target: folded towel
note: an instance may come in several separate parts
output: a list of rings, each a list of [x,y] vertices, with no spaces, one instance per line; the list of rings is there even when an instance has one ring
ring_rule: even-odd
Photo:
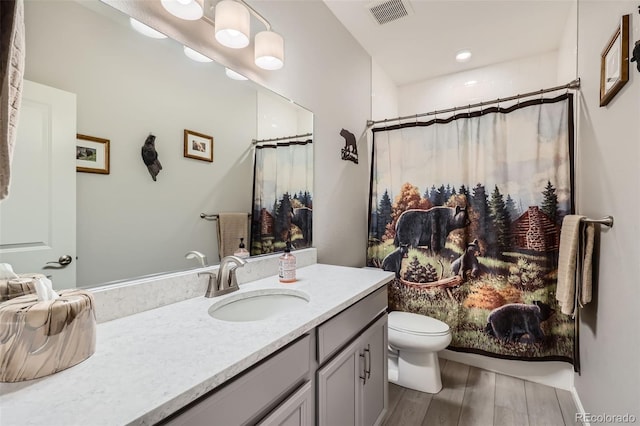
[[[17,129],[22,93],[25,64],[25,47],[24,1],[0,1],[0,8],[0,200],[8,197],[11,173],[11,166],[17,135]]]
[[[240,242],[240,238],[247,240],[248,230],[248,217],[247,213],[220,213],[218,216],[217,226],[218,236],[219,254],[220,258],[233,254],[238,249]]]
[[[576,215],[566,215],[562,224],[560,239],[559,258],[556,297],[561,308],[561,312],[568,315],[573,315],[578,304],[581,306],[591,300],[592,259],[594,228],[594,224],[583,224],[581,221],[584,216]],[[584,229],[584,235],[581,236],[581,229]],[[581,268],[577,269],[578,261]]]
[[[580,295],[578,299],[579,306],[582,307],[592,300],[592,279],[593,277],[592,262],[594,247],[595,224],[591,223],[583,224],[584,230],[583,229],[582,248],[583,253],[582,266],[582,284],[579,289]]]

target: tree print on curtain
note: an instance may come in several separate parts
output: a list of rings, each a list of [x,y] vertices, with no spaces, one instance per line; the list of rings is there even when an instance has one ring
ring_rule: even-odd
[[[574,324],[571,318],[561,314],[555,299],[560,226],[564,216],[572,212],[573,118],[572,95],[566,94],[552,99],[539,99],[504,108],[496,108],[461,114],[448,118],[374,129],[367,264],[395,272],[397,277],[390,286],[389,304],[391,309],[425,314],[445,322],[451,327],[453,339],[449,349],[512,359],[574,361]]]
[[[295,250],[312,246],[312,217],[313,201],[312,197],[313,179],[313,149],[312,140],[257,145],[255,149],[253,198],[250,255],[255,255],[284,251],[286,241],[290,240]]]

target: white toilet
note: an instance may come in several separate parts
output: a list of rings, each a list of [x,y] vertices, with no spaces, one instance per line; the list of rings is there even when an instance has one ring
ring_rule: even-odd
[[[393,311],[388,314],[388,332],[389,354],[388,369],[389,381],[398,385],[423,392],[436,393],[441,390],[442,384],[437,353],[447,347],[452,339],[449,327],[446,323],[427,316],[407,312]]]

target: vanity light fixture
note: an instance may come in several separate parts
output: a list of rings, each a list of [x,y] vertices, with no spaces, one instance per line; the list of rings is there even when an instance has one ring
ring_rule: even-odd
[[[197,20],[202,18],[204,14],[203,3],[204,5],[204,0],[161,0],[162,6],[171,14],[181,19],[188,20]]]
[[[175,16],[182,19],[195,20],[202,18],[206,22],[214,26],[215,39],[223,46],[235,49],[247,47],[250,43],[250,37],[251,31],[250,26],[251,14],[265,25],[266,30],[256,33],[254,47],[254,61],[257,66],[266,70],[276,70],[282,68],[284,64],[284,40],[282,36],[271,29],[270,23],[244,0],[220,0],[215,6],[215,12],[213,21],[202,13],[203,0],[161,0],[165,9]]]
[[[250,11],[242,4],[233,0],[222,0],[216,5],[214,23],[216,40],[224,46],[235,49],[239,48],[243,48],[249,45],[250,29]]]
[[[235,71],[225,67],[225,72],[226,76],[234,80],[245,81],[243,80],[248,80],[248,78],[240,74]]]
[[[222,0],[216,5],[214,22],[216,40],[225,46],[233,48],[243,48],[249,44],[250,28],[250,14],[252,14],[265,25],[266,30],[256,34],[254,45],[254,61],[257,66],[266,70],[276,70],[282,68],[284,63],[284,41],[282,36],[272,31],[269,22],[243,0]]]
[[[189,58],[197,62],[208,63],[208,62],[212,62],[214,61],[210,58],[186,46],[183,46],[183,50],[185,55]]]
[[[472,55],[471,51],[466,49],[465,50],[461,50],[457,52],[456,57],[455,56],[457,62],[465,62],[469,61]]]
[[[264,30],[255,35],[255,44],[254,51],[255,59],[255,64],[259,67],[266,70],[277,70],[283,67],[284,61],[284,41],[282,36],[270,30]]]
[[[168,37],[160,32],[133,18],[130,18],[130,24],[133,29],[142,34],[148,37],[159,39],[164,39]]]

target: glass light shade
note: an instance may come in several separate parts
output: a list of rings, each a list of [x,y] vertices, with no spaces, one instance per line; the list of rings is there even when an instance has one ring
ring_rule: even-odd
[[[234,80],[238,80],[242,81],[244,80],[248,80],[247,78],[240,74],[235,71],[225,67],[225,72],[226,76]]]
[[[181,19],[188,20],[197,20],[203,17],[203,6],[204,0],[161,0],[162,6],[171,14]]]
[[[186,46],[183,46],[183,50],[185,55],[189,58],[195,61],[200,62],[206,63],[214,61],[212,59]]]
[[[284,41],[282,36],[272,31],[262,31],[255,35],[255,64],[259,67],[266,70],[276,70],[282,68],[284,63]]]
[[[148,37],[159,39],[164,39],[168,37],[160,32],[140,22],[133,18],[130,18],[130,24],[134,30]]]
[[[232,0],[222,0],[215,6],[215,37],[218,42],[226,47],[235,48],[243,48],[249,45],[250,25],[250,14],[248,9],[242,4]]]

